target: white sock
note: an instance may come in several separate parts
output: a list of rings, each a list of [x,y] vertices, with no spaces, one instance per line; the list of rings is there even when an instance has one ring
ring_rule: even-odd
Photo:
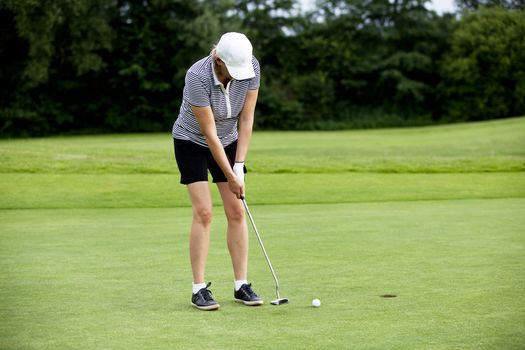
[[[235,291],[238,291],[241,287],[244,284],[248,284],[247,280],[235,280]]]
[[[196,294],[200,289],[201,291],[201,289],[206,287],[206,283],[196,283],[198,284],[192,283],[192,288],[193,294]]]

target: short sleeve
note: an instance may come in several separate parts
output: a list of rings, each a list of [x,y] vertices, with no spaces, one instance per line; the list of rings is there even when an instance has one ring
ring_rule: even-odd
[[[188,71],[186,75],[185,80],[184,96],[190,104],[190,105],[198,107],[205,107],[210,105],[210,97],[203,82],[194,72]]]
[[[253,55],[252,60],[252,64],[254,69],[255,75],[255,77],[251,79],[250,80],[248,88],[250,90],[255,90],[259,88],[260,82],[260,66],[258,61]]]

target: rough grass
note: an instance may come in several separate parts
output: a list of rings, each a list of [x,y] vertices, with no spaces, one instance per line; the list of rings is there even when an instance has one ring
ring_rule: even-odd
[[[249,169],[252,173],[337,173],[360,172],[399,173],[462,173],[485,172],[525,172],[525,117],[483,123],[465,124],[420,128],[345,131],[335,132],[265,132],[255,133],[248,161]],[[170,133],[141,135],[110,135],[90,137],[61,137],[20,140],[0,140],[0,173],[23,173],[138,174],[177,174],[177,169],[173,157],[173,148]]]
[[[247,198],[251,204],[281,204],[374,202],[381,201],[411,201],[435,199],[456,199],[525,198],[525,173],[521,172],[504,173],[448,173],[426,174],[339,173],[317,174],[249,174],[247,178]],[[28,174],[13,173],[1,174],[0,191],[0,208],[8,209],[53,208],[145,208],[186,207],[190,205],[185,187],[178,183],[179,177],[175,174],[126,174]],[[215,187],[212,187],[214,204],[220,205],[220,197]]]

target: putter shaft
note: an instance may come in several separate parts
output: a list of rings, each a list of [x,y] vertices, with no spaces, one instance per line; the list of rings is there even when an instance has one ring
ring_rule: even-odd
[[[275,281],[276,287],[276,291],[277,299],[281,299],[279,291],[279,283],[272,265],[263,243],[261,239],[258,231],[252,216],[249,210],[248,206],[244,197],[240,197],[244,205],[246,211],[250,220],[255,233],[262,250],[273,277]]]

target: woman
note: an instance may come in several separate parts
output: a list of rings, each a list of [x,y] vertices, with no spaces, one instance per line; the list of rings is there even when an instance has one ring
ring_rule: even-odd
[[[244,178],[245,169],[244,164],[250,143],[260,78],[259,63],[252,54],[252,45],[244,34],[231,32],[224,34],[210,55],[196,62],[188,71],[186,75],[181,108],[173,127],[173,135],[176,160],[181,174],[181,183],[186,185],[192,205],[193,216],[190,234],[190,256],[193,278],[191,305],[202,310],[214,310],[219,308],[219,304],[214,300],[209,287],[211,283],[205,284],[205,267],[208,253],[210,229],[212,217],[212,201],[208,181],[208,169],[217,186],[221,196],[228,224],[227,229],[227,243],[232,262],[235,280],[234,297],[235,301],[248,305],[260,305],[264,302],[253,290],[247,281],[248,233],[241,196],[245,195]]]

